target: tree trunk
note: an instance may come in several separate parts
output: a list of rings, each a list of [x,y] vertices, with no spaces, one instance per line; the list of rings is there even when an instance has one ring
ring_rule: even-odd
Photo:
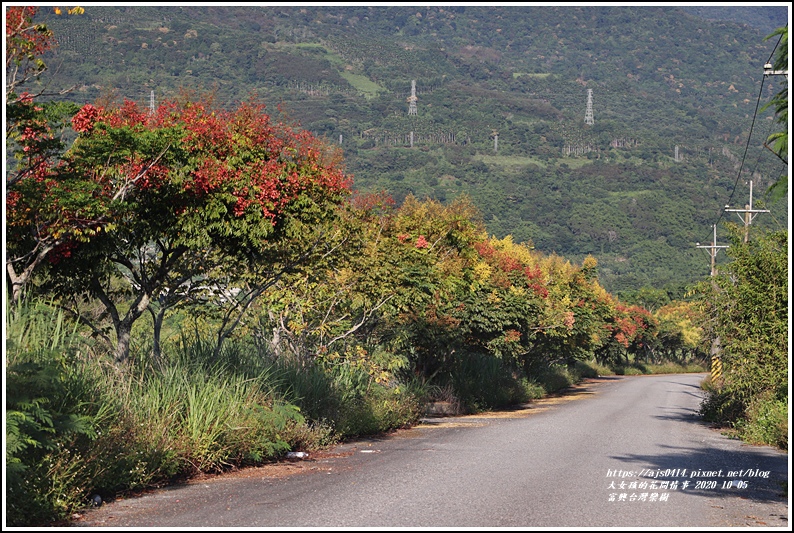
[[[161,335],[161,331],[164,319],[166,309],[163,305],[156,314],[150,307],[149,310],[152,315],[153,321],[153,339],[152,356],[154,365],[159,369],[161,362],[161,345],[160,341]]]
[[[123,364],[129,359],[132,321],[124,320],[118,324],[116,328],[117,340],[115,351],[115,359],[116,363]]]
[[[115,350],[115,361],[120,364],[124,363],[128,360],[130,353],[131,332],[134,322],[141,316],[148,306],[149,302],[148,295],[139,295],[139,301],[132,306],[125,317],[121,320],[115,321],[114,325],[116,330],[117,342]]]

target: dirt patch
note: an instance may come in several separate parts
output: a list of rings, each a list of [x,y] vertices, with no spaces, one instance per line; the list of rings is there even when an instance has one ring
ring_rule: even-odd
[[[237,468],[218,474],[200,474],[191,478],[186,484],[203,483],[223,479],[268,478],[281,478],[317,470],[326,470],[330,468],[322,466],[327,460],[351,456],[353,451],[337,452],[329,450],[310,452],[308,459],[297,461],[284,460],[259,466]]]

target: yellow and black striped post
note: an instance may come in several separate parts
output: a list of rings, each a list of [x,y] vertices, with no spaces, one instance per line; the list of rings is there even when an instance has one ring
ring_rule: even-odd
[[[718,355],[713,355],[711,361],[711,378],[712,382],[717,381],[721,377],[722,373],[722,366],[721,357]]]

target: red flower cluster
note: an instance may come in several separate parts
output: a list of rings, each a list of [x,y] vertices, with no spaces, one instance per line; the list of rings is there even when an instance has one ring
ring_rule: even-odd
[[[32,20],[39,8],[32,6],[11,6],[6,9],[6,67],[14,63],[18,64],[32,57],[38,57],[51,48],[55,41],[52,32],[43,25],[39,24],[33,24]]]
[[[485,259],[489,259],[495,255],[496,251],[487,241],[484,241],[479,243],[475,243],[474,247],[481,258]]]
[[[539,283],[528,283],[529,287],[539,296],[542,298],[547,298],[549,294],[548,290],[544,286]]]
[[[76,132],[81,133],[90,132],[93,128],[100,114],[100,110],[92,105],[88,104],[82,107],[72,119],[72,127]]]

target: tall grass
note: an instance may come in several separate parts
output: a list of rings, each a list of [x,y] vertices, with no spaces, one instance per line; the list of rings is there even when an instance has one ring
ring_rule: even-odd
[[[221,367],[206,370],[199,365],[182,363],[167,366],[159,373],[130,377],[121,400],[125,411],[138,428],[137,432],[143,440],[154,445],[152,452],[162,451],[171,462],[159,466],[166,475],[219,471],[231,466],[254,463],[273,458],[289,450],[292,444],[281,435],[288,426],[304,424],[304,420],[297,409],[273,396],[266,382],[224,372]]]
[[[74,328],[67,328],[63,313],[44,302],[23,297],[14,308],[6,301],[6,372],[5,379],[6,401],[6,501],[7,519],[10,525],[26,524],[51,518],[68,509],[81,492],[74,486],[93,474],[82,464],[63,460],[64,454],[71,453],[68,444],[78,439],[91,439],[97,436],[97,419],[106,415],[108,410],[95,407],[90,396],[96,385],[90,376],[82,374],[74,364],[78,358],[79,339]]]
[[[461,354],[452,364],[448,374],[439,375],[439,385],[451,387],[465,412],[474,412],[492,409],[525,402],[532,398],[530,382],[519,376],[499,359],[476,353]]]
[[[739,432],[743,439],[753,444],[765,444],[777,447],[782,450],[788,449],[788,401],[781,399],[777,399],[768,394],[755,398],[748,408],[746,414],[746,419],[740,419],[736,425]]]
[[[229,341],[216,357],[210,340],[185,335],[167,348],[157,362],[145,351],[136,352],[129,365],[118,367],[110,354],[90,357],[76,326],[69,326],[62,313],[42,302],[31,300],[22,303],[7,313],[7,463],[8,469],[7,516],[10,526],[41,525],[67,516],[96,493],[106,499],[119,493],[204,472],[219,472],[229,468],[270,462],[292,449],[312,450],[347,437],[390,430],[417,421],[422,411],[416,386],[387,386],[376,382],[366,372],[347,364],[328,369],[309,361],[276,360],[248,344]],[[143,347],[146,343],[137,338],[135,346]]]

